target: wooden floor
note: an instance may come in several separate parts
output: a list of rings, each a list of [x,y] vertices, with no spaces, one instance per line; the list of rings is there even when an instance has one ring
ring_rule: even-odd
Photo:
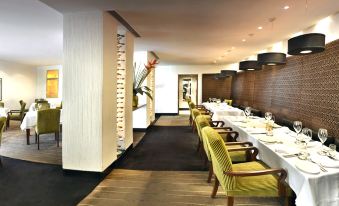
[[[37,149],[37,145],[35,141],[34,131],[31,131],[30,142],[32,143],[29,145],[26,144],[26,135],[25,131],[21,131],[18,123],[13,121],[10,128],[3,133],[1,146],[0,151],[1,156],[9,157],[11,158],[29,161],[43,163],[61,165],[62,163],[62,153],[61,140],[60,142],[60,146],[58,148],[53,134],[43,135],[40,136],[40,150]]]
[[[173,116],[162,116],[158,119],[154,125],[159,126],[188,126],[189,124],[189,115],[185,114],[179,114],[181,115]]]
[[[220,187],[216,199],[209,198],[212,190],[212,184],[206,183],[207,172],[187,171],[150,171],[128,170],[116,169],[107,176],[105,180],[100,183],[87,197],[78,204],[80,206],[87,206],[91,205],[100,206],[170,206],[184,206],[188,205],[197,206],[213,206],[226,205],[227,198],[223,193],[223,191]],[[235,201],[235,205],[241,206],[260,205],[270,205],[274,206],[279,204],[277,198],[237,198]]]

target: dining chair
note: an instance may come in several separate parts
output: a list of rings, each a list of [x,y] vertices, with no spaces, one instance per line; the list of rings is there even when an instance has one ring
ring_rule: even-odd
[[[39,110],[43,110],[50,109],[50,104],[46,101],[42,101],[44,102],[39,102],[35,104],[35,107],[37,111]]]
[[[37,124],[35,128],[35,135],[38,146],[38,151],[40,148],[40,135],[45,134],[53,133],[55,134],[55,138],[57,142],[57,147],[59,147],[59,143],[60,125],[60,110],[58,109],[47,109],[45,110],[39,110],[37,113]]]
[[[0,117],[0,147],[1,145],[2,139],[2,135],[6,125],[6,119],[8,118],[4,117]],[[0,167],[2,167],[1,155],[0,158]]]
[[[25,110],[26,104],[23,100],[21,100],[19,101],[20,105],[20,110],[10,110],[10,112],[8,114],[7,122],[6,127],[9,128],[10,124],[10,122],[11,120],[16,121],[20,121],[21,123],[25,115],[26,109]]]
[[[239,148],[243,148],[243,150],[237,151],[230,151],[230,156],[232,160],[233,163],[239,163],[244,162],[251,161],[255,160],[255,157],[258,153],[258,149],[252,146],[254,145],[250,142],[236,142],[236,138],[230,141],[227,137],[227,135],[236,134],[236,137],[238,137],[238,132],[234,131],[232,131],[232,128],[226,127],[211,127],[212,128],[216,131],[222,136],[224,141],[228,148],[229,149]],[[207,182],[210,183],[213,175],[213,169],[210,152],[207,144],[207,140],[206,137],[201,134],[201,130],[206,127],[210,127],[209,122],[203,117],[202,116],[198,116],[196,120],[198,129],[198,134],[202,136],[201,137],[202,147],[205,154],[205,164],[209,163],[209,172]],[[227,134],[224,137],[223,134]]]
[[[195,125],[193,123],[193,116],[192,111],[193,109],[197,109],[204,112],[204,113],[207,112],[206,108],[202,105],[196,105],[190,100],[189,99],[188,104],[190,112],[189,122],[191,126]]]
[[[254,161],[236,164],[232,164],[232,160],[230,155],[230,151],[235,151],[227,148],[222,138],[215,130],[210,127],[206,127],[201,130],[203,135],[207,140],[207,144],[210,151],[215,178],[215,182],[211,197],[215,198],[219,185],[219,183],[226,193],[228,206],[233,206],[235,197],[279,197],[284,199],[284,204],[288,206],[288,196],[290,195],[291,191],[285,182],[288,173],[283,169],[280,168],[276,169],[271,169],[264,163],[260,161]],[[238,148],[234,150],[238,151]]]
[[[232,101],[234,100],[226,99],[225,98],[224,103],[227,103],[227,105],[232,106]]]
[[[0,101],[0,108],[4,108],[4,102]]]
[[[193,134],[196,130],[196,125],[195,120],[197,116],[202,115],[207,119],[210,121],[212,121],[212,117],[208,111],[200,110],[199,110],[195,108],[193,108],[191,114],[192,112],[192,128]]]

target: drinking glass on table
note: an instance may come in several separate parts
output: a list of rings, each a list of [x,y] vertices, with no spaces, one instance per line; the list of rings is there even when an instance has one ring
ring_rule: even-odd
[[[322,144],[322,148],[319,152],[320,155],[326,155],[326,149],[324,144],[327,139],[328,134],[326,129],[320,128],[318,131],[318,137]]]
[[[330,144],[329,147],[328,156],[334,158],[335,158],[337,154],[336,149],[336,145],[334,144]]]
[[[296,140],[297,140],[296,144],[300,144],[299,134],[302,130],[302,122],[300,121],[294,121],[293,123],[293,127],[296,133],[297,133]]]
[[[265,114],[265,118],[267,121],[272,119],[272,113],[270,112],[266,112]]]
[[[251,107],[246,107],[244,111],[244,112],[247,118],[250,114],[251,112]]]
[[[305,149],[307,149],[307,144],[311,141],[312,137],[312,130],[308,128],[303,128],[302,131],[303,137],[302,135],[301,142],[304,143]]]
[[[266,127],[266,135],[269,136],[273,136],[273,129],[275,122],[275,117],[272,115],[270,118],[270,120],[267,120]]]

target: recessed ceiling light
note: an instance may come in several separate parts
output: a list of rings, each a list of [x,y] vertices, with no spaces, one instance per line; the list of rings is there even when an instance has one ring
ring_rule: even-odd
[[[220,58],[222,57],[218,57],[218,60],[222,59]]]
[[[312,50],[303,50],[305,51],[300,51],[301,54],[305,54],[312,53]]]
[[[259,26],[258,29],[261,30],[264,28],[261,26]]]
[[[215,64],[218,62],[215,60],[212,62]]]
[[[246,39],[242,39],[242,42],[246,42]]]
[[[236,48],[232,46],[231,49],[235,49]]]
[[[290,7],[287,5],[283,7],[285,10],[289,9]]]

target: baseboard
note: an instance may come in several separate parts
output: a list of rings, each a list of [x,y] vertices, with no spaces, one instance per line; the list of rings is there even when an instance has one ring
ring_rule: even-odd
[[[164,115],[165,116],[175,116],[179,114],[177,113],[155,113],[155,115],[160,116]]]
[[[189,108],[179,108],[179,111],[185,111],[189,110]]]

